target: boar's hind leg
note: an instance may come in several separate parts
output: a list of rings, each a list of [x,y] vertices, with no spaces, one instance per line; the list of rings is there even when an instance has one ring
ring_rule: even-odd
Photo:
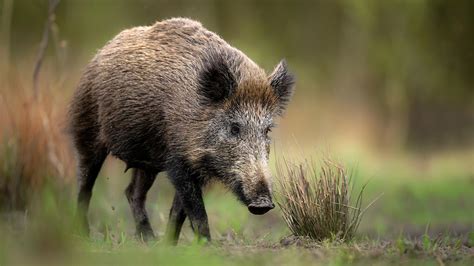
[[[104,148],[98,148],[95,152],[87,153],[81,153],[82,149],[79,149],[78,181],[79,185],[79,189],[77,205],[77,218],[79,223],[82,228],[84,234],[88,235],[89,231],[89,228],[87,216],[88,211],[93,187],[101,167],[107,155],[107,150]]]
[[[125,192],[127,198],[129,202],[136,225],[136,233],[139,238],[146,241],[154,238],[154,234],[150,224],[147,212],[145,206],[146,200],[146,196],[148,191],[151,187],[156,177],[157,172],[151,171],[146,171],[139,169],[133,169],[132,180]]]
[[[169,216],[169,219],[166,231],[166,237],[169,242],[173,245],[177,244],[182,226],[186,218],[186,214],[183,207],[180,199],[178,194],[176,192],[174,198],[172,205]]]

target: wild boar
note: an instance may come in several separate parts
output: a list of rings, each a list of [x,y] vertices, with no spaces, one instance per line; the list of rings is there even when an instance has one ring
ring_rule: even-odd
[[[273,120],[283,113],[291,97],[294,86],[294,79],[283,59],[269,76],[242,52],[231,46],[213,32],[207,30],[198,22],[183,18],[174,18],[155,23],[151,26],[137,27],[123,31],[105,45],[95,56],[86,68],[71,102],[69,115],[70,131],[78,159],[78,217],[88,229],[87,214],[94,184],[105,158],[110,154],[125,162],[127,168],[133,168],[132,179],[125,193],[132,210],[138,236],[148,239],[154,236],[145,207],[146,195],[159,172],[166,171],[176,191],[170,213],[166,233],[170,241],[176,244],[185,217],[189,218],[193,229],[199,238],[211,239],[201,188],[214,179],[226,185],[248,209],[252,214],[264,214],[274,207],[271,195],[271,174],[268,163],[270,147],[269,133],[274,125]]]

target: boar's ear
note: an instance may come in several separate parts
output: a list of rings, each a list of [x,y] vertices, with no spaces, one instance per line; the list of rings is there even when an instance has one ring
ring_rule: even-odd
[[[269,77],[270,86],[275,90],[275,93],[279,100],[281,109],[284,110],[290,99],[293,93],[294,88],[295,80],[294,76],[288,70],[287,63],[283,58],[275,68],[273,72]]]
[[[236,90],[237,84],[234,76],[231,72],[225,60],[222,56],[217,55],[213,55],[208,57],[204,63],[203,69],[199,77],[199,92],[205,99],[205,103],[216,103],[220,102],[228,97]]]

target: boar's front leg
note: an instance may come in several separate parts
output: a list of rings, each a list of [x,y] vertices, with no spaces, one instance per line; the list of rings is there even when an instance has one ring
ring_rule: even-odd
[[[181,229],[184,222],[186,218],[186,214],[182,205],[179,195],[176,192],[174,198],[172,205],[169,216],[169,219],[166,231],[166,238],[172,245],[176,245],[178,241]]]
[[[195,173],[187,174],[191,171],[184,171],[176,169],[172,169],[169,173],[170,178],[176,190],[177,196],[179,196],[180,201],[185,212],[191,223],[192,228],[199,240],[205,240],[209,241],[211,240],[207,216],[202,195],[201,183],[199,182],[200,178]]]
[[[196,185],[189,185],[188,187],[182,188],[177,191],[181,200],[184,209],[191,223],[192,228],[199,240],[205,240],[210,241],[211,239],[207,215],[204,204],[201,187]]]

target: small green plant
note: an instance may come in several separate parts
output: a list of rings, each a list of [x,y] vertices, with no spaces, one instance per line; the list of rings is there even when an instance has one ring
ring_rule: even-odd
[[[474,231],[471,231],[468,236],[468,243],[470,246],[474,246]]]
[[[432,240],[428,234],[429,226],[429,224],[428,224],[425,229],[425,231],[423,235],[422,236],[422,241],[423,249],[428,252],[428,251],[432,250],[433,246]]]
[[[353,180],[343,165],[330,159],[323,159],[319,168],[307,162],[303,164],[296,165],[286,162],[277,165],[278,179],[278,188],[277,203],[283,212],[283,217],[292,233],[297,236],[304,236],[319,241],[327,239],[348,241],[352,239],[359,225],[365,209],[362,209],[362,197],[365,188],[365,184],[356,196],[353,205]]]
[[[400,234],[396,240],[395,243],[395,245],[398,251],[399,255],[403,255],[407,250],[407,242],[405,238],[404,238],[402,233],[400,233]]]

